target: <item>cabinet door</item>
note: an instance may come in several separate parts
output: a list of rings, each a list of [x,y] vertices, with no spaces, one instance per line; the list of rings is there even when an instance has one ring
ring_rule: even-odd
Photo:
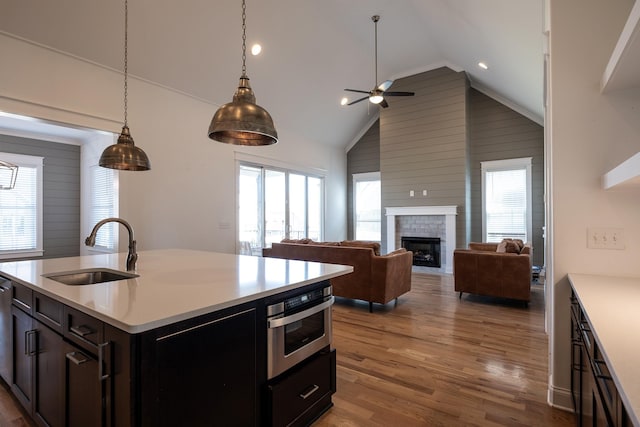
[[[36,351],[32,358],[35,370],[34,381],[33,418],[40,425],[54,427],[64,425],[64,412],[63,353],[63,342],[62,337],[38,321],[34,321],[37,345]]]
[[[64,346],[65,396],[65,410],[68,427],[94,427],[102,426],[104,415],[102,393],[102,383],[98,377],[99,373],[99,365],[97,359],[84,350],[65,342]]]
[[[11,282],[0,275],[0,375],[7,383],[11,383],[12,361],[12,354],[11,339],[12,335],[11,330],[11,302],[12,298],[11,291]]]
[[[156,331],[144,337],[141,363],[143,384],[141,426],[207,426],[211,425],[228,426],[253,426],[258,424],[258,411],[256,377],[256,319],[255,308],[213,320],[203,319],[197,324],[188,323],[178,329]]]
[[[13,360],[11,389],[18,400],[30,415],[33,410],[33,378],[34,374],[33,369],[32,357],[35,353],[35,331],[32,327],[32,318],[28,315],[16,307],[11,306],[12,330],[12,347]]]

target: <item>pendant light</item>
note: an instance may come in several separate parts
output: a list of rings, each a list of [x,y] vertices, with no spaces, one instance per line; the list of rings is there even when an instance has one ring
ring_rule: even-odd
[[[125,32],[124,55],[124,125],[116,143],[106,148],[100,157],[99,164],[102,167],[114,169],[136,171],[145,171],[151,168],[149,159],[144,151],[140,148],[135,146],[133,138],[131,136],[127,121],[128,63],[128,0],[125,0]]]
[[[208,133],[210,138],[225,143],[238,145],[255,146],[269,145],[277,143],[278,137],[273,121],[269,113],[263,108],[256,104],[255,96],[249,83],[249,79],[246,73],[246,7],[245,0],[242,1],[242,73],[237,90],[234,95],[232,102],[221,106],[213,116]]]
[[[9,190],[14,189],[16,181],[18,169],[19,168],[17,165],[4,161],[0,160],[0,190]]]

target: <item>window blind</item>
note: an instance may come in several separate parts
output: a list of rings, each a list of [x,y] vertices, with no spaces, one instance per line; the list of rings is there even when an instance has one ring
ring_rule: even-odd
[[[490,242],[499,242],[505,238],[521,239],[526,242],[528,237],[527,232],[527,169],[520,169],[489,171],[485,171],[485,204],[486,226],[486,240]]]
[[[15,188],[8,190],[0,190],[0,251],[4,253],[18,251],[32,251],[38,249],[38,229],[39,225],[38,210],[38,170],[36,166],[19,165]]]
[[[101,220],[108,218],[117,216],[115,209],[114,175],[114,171],[97,166],[91,166],[91,173],[93,190],[91,194],[91,211],[90,209],[91,224],[95,224]],[[101,227],[96,236],[96,247],[105,248],[109,250],[115,250],[117,227],[117,223],[108,223]]]

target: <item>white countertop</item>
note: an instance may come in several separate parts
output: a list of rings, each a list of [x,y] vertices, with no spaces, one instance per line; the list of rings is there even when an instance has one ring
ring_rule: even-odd
[[[638,354],[640,356],[640,278],[627,278],[587,275],[580,274],[569,274],[569,280],[593,330],[594,335],[601,350],[626,409],[634,425],[640,427],[640,370]]]
[[[0,272],[9,278],[130,333],[137,333],[262,298],[313,283],[352,272],[354,267],[340,265],[189,250],[171,249],[139,252],[136,274],[140,277],[120,281],[78,286],[65,285],[42,276],[46,274],[93,268],[108,268],[125,272],[125,253],[111,254],[0,263]]]

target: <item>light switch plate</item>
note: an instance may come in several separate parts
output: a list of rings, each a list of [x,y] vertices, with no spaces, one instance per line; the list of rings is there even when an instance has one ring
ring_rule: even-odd
[[[589,227],[587,230],[587,247],[593,249],[603,249],[624,250],[625,248],[624,230],[621,228],[599,227]]]

